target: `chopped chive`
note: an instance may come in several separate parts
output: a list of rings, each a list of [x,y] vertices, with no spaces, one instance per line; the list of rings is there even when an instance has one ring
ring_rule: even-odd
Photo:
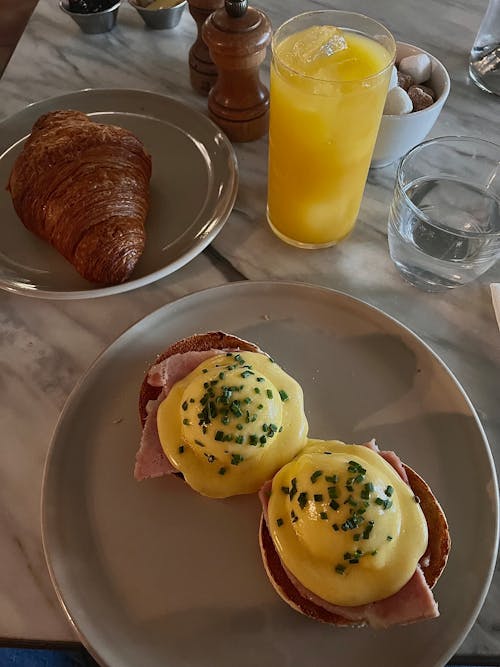
[[[189,419],[185,418],[182,421],[183,425],[191,425],[191,421]]]
[[[249,435],[248,438],[249,445],[253,446],[257,445],[258,441],[258,440],[257,436],[253,434],[254,435]]]
[[[323,495],[321,494],[314,494],[314,498],[315,502],[321,502],[323,499]]]
[[[229,420],[229,416],[226,415],[221,418],[221,420],[222,424],[226,425],[229,424],[230,418]]]
[[[256,381],[259,382],[263,382],[264,380],[264,378],[259,376],[259,377],[256,378]]]
[[[317,480],[323,473],[323,471],[321,470],[316,470],[311,476],[310,478],[312,483],[314,484]]]
[[[269,426],[269,428],[274,434],[278,429],[278,428],[275,424],[271,423]]]
[[[298,503],[301,509],[305,509],[304,508],[307,503],[308,496],[307,492],[301,492],[298,497]]]
[[[244,363],[244,361],[239,353],[234,356],[234,359],[240,363]]]
[[[190,403],[194,403],[195,401],[195,399],[194,398],[190,398],[189,401]]]
[[[257,409],[261,410],[264,407],[263,404],[259,404],[257,407]]]
[[[214,439],[217,441],[223,441],[224,436],[224,432],[220,430],[218,430],[215,435]]]
[[[355,535],[354,533],[353,540],[357,542],[358,541],[360,540],[361,534],[357,533]]]
[[[328,490],[328,494],[331,499],[339,498],[338,497],[338,489],[334,486],[329,486],[327,490]]]
[[[240,374],[242,378],[246,378],[251,375],[254,375],[254,372],[249,370],[245,370]]]
[[[289,495],[290,490],[288,486],[283,486],[282,485],[281,490],[285,495]]]
[[[352,564],[357,564],[359,563],[359,559],[357,558],[353,558],[349,560],[349,563]]]
[[[184,401],[181,406],[184,411],[186,411],[188,409],[188,405],[187,401]]]
[[[320,514],[320,518],[323,520],[327,520],[328,518],[327,512],[323,511],[321,511]]]
[[[259,438],[259,442],[262,444],[266,444],[267,440],[267,437],[264,435],[263,435]]]
[[[282,518],[278,518],[276,522],[279,528],[280,527],[282,526],[284,522]]]
[[[241,429],[242,431],[244,427],[243,426],[241,423],[238,423],[236,426],[237,429],[241,431]]]
[[[297,482],[296,478],[293,478],[291,481],[290,496],[290,500],[293,500],[293,497],[296,495],[297,491]]]
[[[256,394],[260,394],[261,392],[260,393],[260,388],[256,387],[255,386],[254,391]]]
[[[354,482],[359,484],[360,483],[363,481],[364,477],[362,474],[358,474],[354,479]]]
[[[195,444],[196,444],[202,447],[205,447],[205,445],[200,441],[196,439],[194,440]]]
[[[206,374],[208,371],[207,369],[202,369],[202,373]]]
[[[339,527],[337,523],[336,523],[332,524],[332,526],[333,530],[337,532],[339,529]]]
[[[382,506],[386,503],[385,502],[382,498],[378,497],[375,499],[375,503]]]
[[[338,482],[338,475],[333,475],[331,476],[325,476],[325,480],[330,483],[335,484]]]
[[[226,472],[226,468],[222,467],[218,470],[218,474],[220,475],[224,475]]]
[[[244,440],[243,436],[241,435],[239,435],[235,437],[235,440],[236,444],[243,444]]]
[[[335,567],[335,571],[340,574],[344,574],[346,568],[342,565],[341,564],[337,564]]]
[[[390,535],[388,535],[386,539],[388,541],[392,541],[393,537]]]
[[[377,550],[373,550],[371,553],[372,556],[375,556],[377,554]]]
[[[243,414],[240,408],[238,403],[235,401],[233,401],[230,406],[230,409],[233,414],[237,417],[239,417]]]
[[[385,490],[385,494],[389,497],[391,497],[394,491],[393,487],[390,485],[389,484]]]
[[[280,397],[283,402],[285,402],[289,397],[287,393],[282,389],[280,389],[279,392]]]
[[[231,464],[236,466],[237,465],[244,460],[243,456],[242,456],[238,454],[232,454],[231,457]]]
[[[250,397],[246,397],[244,400],[244,403],[247,404],[251,403],[251,399],[252,400]]]
[[[273,397],[273,393],[272,390],[268,389],[267,388],[266,393],[267,397],[270,399],[274,398]]]
[[[339,508],[339,504],[334,500],[332,499],[329,505],[332,509],[337,510]]]
[[[225,378],[225,374],[224,372],[220,372],[218,376],[220,380],[223,380]]]
[[[343,556],[343,559],[346,560],[350,560],[353,556],[350,552],[345,552]]]
[[[180,454],[184,453],[184,446],[182,445],[180,445],[178,449],[179,453],[182,453]]]

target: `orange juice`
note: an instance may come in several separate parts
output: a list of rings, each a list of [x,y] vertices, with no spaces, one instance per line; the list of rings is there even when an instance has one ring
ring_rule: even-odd
[[[363,34],[326,25],[314,25],[284,37],[280,42],[278,32],[273,45],[273,61],[271,71],[271,97],[269,147],[268,219],[276,235],[293,244],[306,247],[320,247],[335,244],[349,234],[356,221],[388,87],[394,54],[390,39],[385,45]]]

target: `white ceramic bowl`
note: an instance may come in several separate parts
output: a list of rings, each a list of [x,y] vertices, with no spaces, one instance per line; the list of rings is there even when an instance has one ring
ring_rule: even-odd
[[[401,42],[396,42],[396,62],[407,56],[422,53],[426,53],[432,60],[431,86],[436,94],[436,101],[430,106],[422,110],[401,115],[383,115],[371,163],[372,168],[384,167],[392,163],[408,152],[413,147],[423,141],[434,125],[448,96],[450,88],[450,79],[447,71],[442,63],[429,53],[415,46]]]

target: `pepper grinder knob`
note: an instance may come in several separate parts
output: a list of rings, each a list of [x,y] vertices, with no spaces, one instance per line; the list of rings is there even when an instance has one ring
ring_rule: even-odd
[[[230,16],[234,18],[238,18],[244,15],[247,10],[248,6],[248,0],[225,0],[225,7],[226,11]]]
[[[251,141],[264,135],[268,128],[269,104],[269,92],[259,79],[259,68],[266,55],[266,50],[271,38],[271,25],[265,13],[248,5],[248,0],[225,0],[224,8],[216,11],[207,18],[202,29],[202,35],[211,57],[218,69],[218,77],[208,97],[208,106],[210,118],[226,133],[230,140],[237,142]]]
[[[214,85],[217,78],[217,68],[210,56],[207,46],[203,40],[202,35],[202,28],[203,24],[209,15],[216,10],[224,7],[224,0],[188,0],[189,10],[197,26],[197,37],[195,41],[192,45],[189,52],[189,65],[191,85],[195,91],[202,95],[207,96],[210,90]]]

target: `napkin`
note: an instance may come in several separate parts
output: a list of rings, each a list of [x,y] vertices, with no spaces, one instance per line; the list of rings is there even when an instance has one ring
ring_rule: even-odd
[[[499,327],[500,329],[500,283],[494,283],[490,285],[494,310]]]

